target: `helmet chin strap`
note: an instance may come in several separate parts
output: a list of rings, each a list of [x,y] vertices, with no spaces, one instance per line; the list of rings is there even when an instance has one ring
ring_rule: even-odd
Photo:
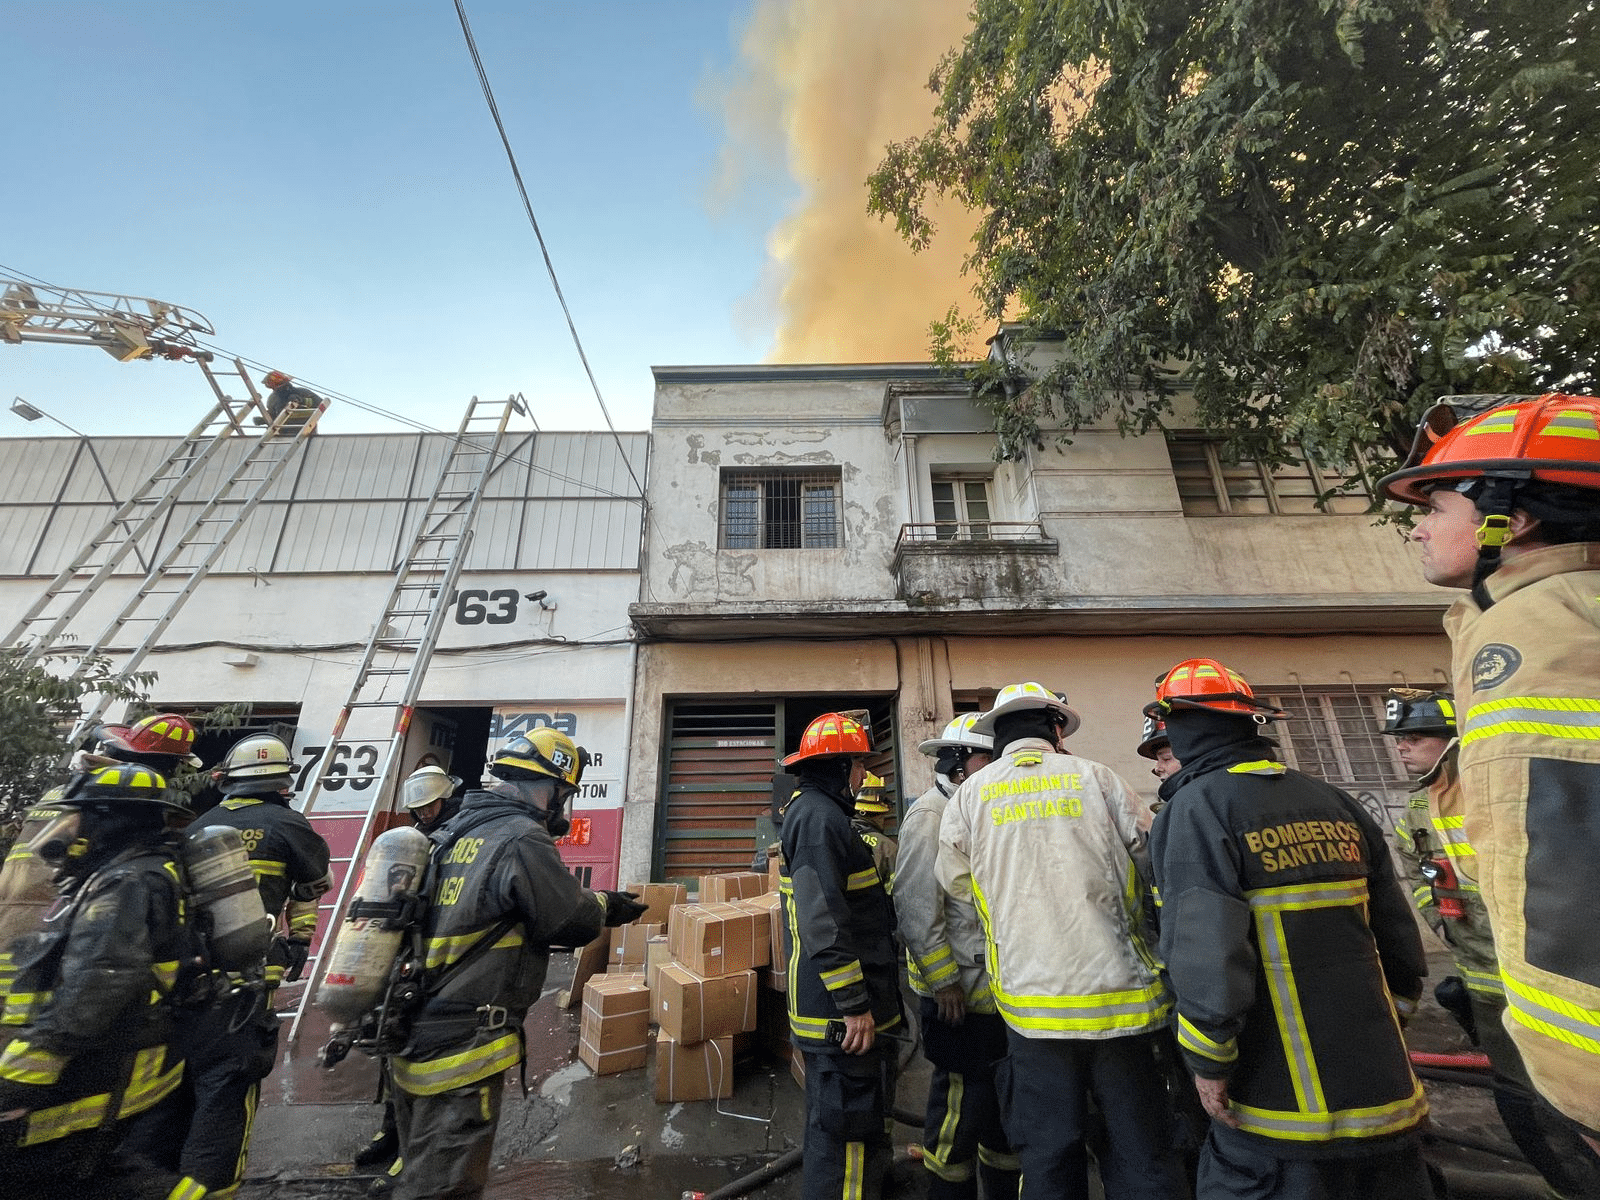
[[[1476,536],[1479,548],[1470,591],[1473,600],[1483,611],[1493,606],[1494,601],[1486,586],[1486,581],[1501,565],[1502,548],[1512,541],[1511,521],[1520,480],[1496,476],[1487,478],[1474,502],[1482,517]]]

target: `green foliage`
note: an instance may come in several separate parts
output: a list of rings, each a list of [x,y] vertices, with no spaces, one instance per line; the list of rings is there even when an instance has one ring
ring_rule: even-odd
[[[0,648],[0,828],[10,825],[21,812],[67,776],[62,764],[71,749],[68,739],[88,695],[108,695],[115,701],[140,701],[156,678],[154,672],[139,672],[125,677],[118,674],[106,658],[85,659],[75,673],[65,676],[52,673],[51,662],[70,662],[77,669],[77,659],[46,659],[27,665],[23,648]]]
[[[969,260],[982,317],[952,313],[934,324],[935,352],[949,356],[964,321],[1021,320],[1065,337],[1063,361],[1030,390],[1007,383],[1008,363],[989,363],[977,382],[996,411],[1001,458],[1040,441],[1040,417],[1049,412],[1069,429],[1110,415],[1125,432],[1162,424],[1175,386],[1192,388],[1201,424],[1228,437],[1233,453],[1270,459],[1294,441],[1328,461],[1349,461],[1349,446],[1374,449],[1373,464],[1406,449],[1420,411],[1443,393],[1594,390],[1600,326],[1600,40],[1594,0],[973,0],[971,33],[933,72],[937,122],[924,136],[891,147],[869,182],[869,206],[918,248],[934,233],[923,201],[951,195],[981,216]]]
[[[253,713],[253,706],[248,700],[236,703],[220,704],[209,709],[185,710],[184,714],[200,734],[225,734],[244,728]],[[192,798],[212,785],[209,768],[196,768],[184,764],[168,775],[167,780],[170,789],[181,792]],[[131,704],[124,718],[131,725],[146,716],[162,710],[147,703]]]

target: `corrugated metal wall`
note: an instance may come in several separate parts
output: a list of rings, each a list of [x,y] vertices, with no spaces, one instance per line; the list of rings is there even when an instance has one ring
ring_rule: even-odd
[[[443,434],[315,435],[226,551],[216,570],[225,573],[387,572],[391,570],[438,475],[451,435]],[[487,487],[468,570],[638,569],[641,512],[627,467],[644,480],[649,434],[547,432],[509,434],[504,459]],[[53,576],[102,526],[114,509],[86,443],[70,438],[0,440],[0,575]],[[179,439],[99,438],[91,440],[118,499],[127,498],[177,445]],[[244,444],[225,447],[185,494],[186,501],[203,502],[219,489],[244,453]],[[186,522],[187,505],[179,505],[142,549],[148,561]],[[131,557],[124,573],[139,570]]]

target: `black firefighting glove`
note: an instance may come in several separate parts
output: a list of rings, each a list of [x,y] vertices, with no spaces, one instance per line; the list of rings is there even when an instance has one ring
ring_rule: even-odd
[[[638,902],[637,893],[622,891],[605,891],[600,893],[605,899],[605,915],[604,924],[608,927],[621,926],[638,920],[648,909],[648,905]]]
[[[293,938],[280,939],[280,955],[285,959],[283,981],[287,983],[300,979],[309,956],[310,941]]]

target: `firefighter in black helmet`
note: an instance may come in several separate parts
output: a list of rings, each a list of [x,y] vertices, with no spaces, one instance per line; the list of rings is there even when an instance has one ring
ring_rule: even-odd
[[[630,892],[592,892],[580,886],[561,860],[553,842],[571,827],[563,807],[577,793],[588,755],[561,732],[542,727],[505,745],[491,760],[482,789],[467,792],[458,816],[435,834],[424,933],[427,999],[407,1045],[390,1063],[390,1092],[396,1109],[402,1168],[395,1194],[401,1200],[447,1196],[467,1200],[482,1194],[500,1113],[503,1072],[523,1060],[522,1023],[543,986],[551,945],[582,946],[605,928],[637,920],[646,910]]]
[[[287,745],[277,737],[255,733],[236,742],[213,773],[224,800],[195,819],[194,828],[223,826],[238,830],[251,861],[265,912],[282,927],[258,969],[232,980],[241,990],[228,1003],[185,1013],[178,1032],[188,1067],[182,1087],[131,1129],[127,1149],[178,1173],[187,1192],[175,1193],[171,1200],[198,1200],[198,1191],[227,1200],[242,1179],[262,1081],[276,1064],[280,1028],[273,1001],[278,985],[298,979],[317,927],[318,898],[330,887],[329,848],[304,815],[290,807],[294,769]]]
[[[0,1049],[0,1176],[6,1193],[34,1198],[82,1197],[89,1186],[138,1173],[112,1154],[126,1121],[149,1110],[178,1086],[184,1064],[172,1045],[169,999],[179,984],[180,964],[189,958],[176,835],[169,831],[169,817],[186,812],[159,772],[139,764],[116,764],[81,776],[54,803],[61,816],[33,837],[29,851],[52,864],[60,898],[45,931],[25,935],[13,944],[15,966],[0,982],[5,1032]]]

